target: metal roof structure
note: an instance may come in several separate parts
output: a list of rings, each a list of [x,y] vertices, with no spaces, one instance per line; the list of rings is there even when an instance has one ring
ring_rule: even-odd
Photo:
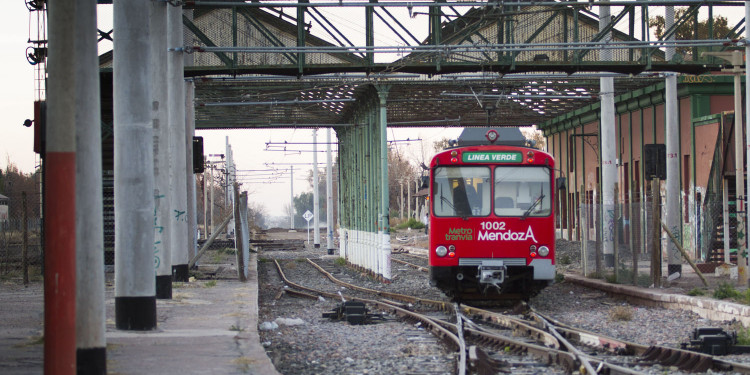
[[[695,39],[671,41],[681,25],[689,25],[703,9],[732,9],[745,3],[730,1],[657,1],[579,2],[415,1],[346,2],[302,1],[185,1],[185,46],[175,46],[170,49],[187,52],[186,76],[195,80],[196,129],[331,127],[353,126],[349,115],[357,105],[357,93],[369,84],[388,86],[387,110],[388,127],[453,126],[521,126],[537,124],[599,101],[599,77],[614,76],[616,96],[663,81],[663,72],[700,73],[724,67],[716,58],[702,58],[700,51],[721,50],[738,42],[732,39],[744,31],[744,19],[725,35],[691,36]],[[684,5],[688,8],[660,40],[639,40],[635,35],[648,29],[648,9],[664,5]],[[355,45],[326,11],[333,9],[351,12],[350,22],[362,21],[365,31],[365,45]],[[596,8],[604,5],[622,6],[601,31]],[[376,25],[401,41],[397,46],[377,43]],[[414,30],[407,25],[415,17],[428,17],[427,30]],[[680,53],[670,61],[664,61],[663,47],[676,46]],[[101,57],[105,80],[110,72],[111,55]]]
[[[448,75],[436,77],[394,74],[386,78],[376,76],[356,78],[344,75],[300,80],[283,78],[252,80],[208,80],[196,79],[196,126],[203,129],[244,128],[323,127],[353,126],[346,115],[356,103],[357,92],[368,85],[389,85],[387,112],[388,125],[392,127],[413,127],[436,126],[447,127],[496,126],[525,126],[532,125],[598,101],[599,79],[594,76],[587,78],[575,78],[557,74],[524,74],[502,77],[491,74]],[[661,81],[653,77],[616,78],[617,93],[625,93]]]

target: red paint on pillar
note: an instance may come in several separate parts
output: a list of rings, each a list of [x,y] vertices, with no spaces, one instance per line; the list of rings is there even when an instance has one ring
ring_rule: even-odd
[[[45,321],[44,336],[44,374],[76,374],[75,296],[76,289],[75,208],[75,152],[47,152],[45,159],[45,216],[44,220],[45,230],[44,317]]]

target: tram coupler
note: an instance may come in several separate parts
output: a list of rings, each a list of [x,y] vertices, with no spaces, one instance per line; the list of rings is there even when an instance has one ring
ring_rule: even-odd
[[[340,304],[338,307],[327,313],[323,313],[322,317],[341,320],[345,320],[352,325],[361,325],[366,323],[368,318],[367,313],[367,308],[363,302],[353,301],[347,301]]]
[[[711,355],[716,355],[739,354],[750,353],[750,346],[742,345],[736,345],[737,340],[737,336],[736,332],[728,333],[721,328],[695,328],[692,333],[689,343],[681,343],[681,348]]]
[[[507,269],[502,260],[484,260],[478,267],[478,272],[477,277],[481,285],[482,284],[491,284],[497,286],[504,282]]]

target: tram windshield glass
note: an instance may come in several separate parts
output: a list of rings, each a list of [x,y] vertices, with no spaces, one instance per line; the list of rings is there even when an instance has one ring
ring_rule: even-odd
[[[537,217],[551,215],[550,169],[543,166],[497,166],[495,170],[494,195],[494,213],[499,216],[506,216]]]
[[[449,217],[454,216],[462,217],[479,216],[488,216],[491,211],[491,189],[490,168],[477,166],[448,166],[436,168],[434,173],[433,190],[433,211],[435,216]]]

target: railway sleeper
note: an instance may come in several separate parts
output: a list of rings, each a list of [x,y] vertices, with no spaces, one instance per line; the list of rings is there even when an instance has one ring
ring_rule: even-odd
[[[712,357],[707,355],[681,350],[657,346],[651,346],[643,353],[642,358],[646,361],[659,363],[664,366],[674,366],[684,370],[689,370],[699,372],[703,372],[714,367],[714,361]]]

